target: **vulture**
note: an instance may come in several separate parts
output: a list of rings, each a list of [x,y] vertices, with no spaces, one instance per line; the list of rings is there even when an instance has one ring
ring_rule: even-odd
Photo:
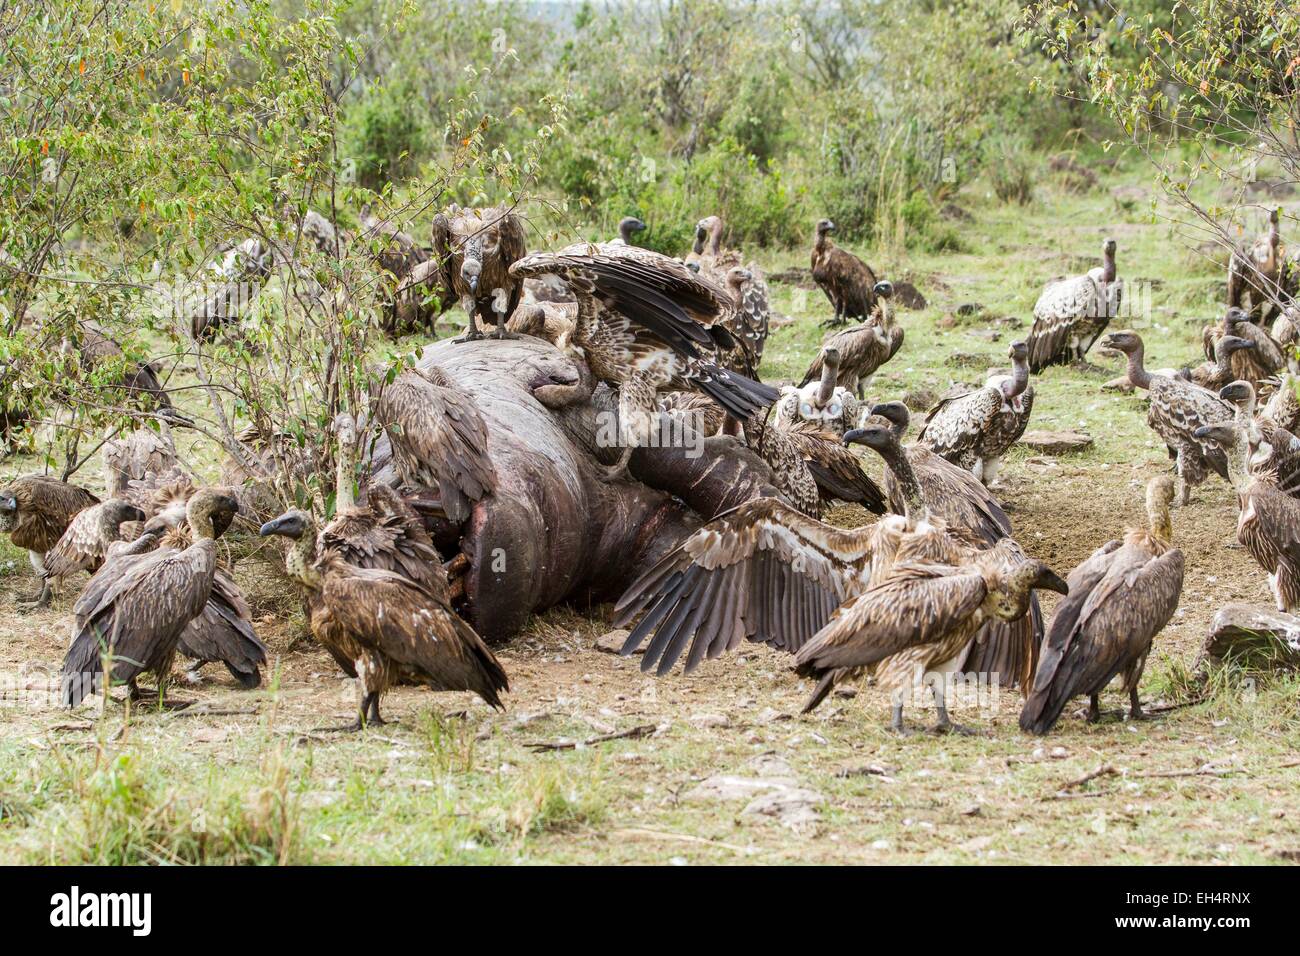
[[[509,320],[506,328],[512,332],[542,339],[563,350],[574,329],[576,314],[576,301],[568,303],[545,301],[529,301],[525,299]]]
[[[1214,393],[1183,379],[1150,373],[1144,366],[1144,345],[1139,335],[1129,329],[1106,335],[1104,346],[1127,356],[1127,377],[1135,387],[1147,390],[1149,395],[1148,424],[1164,441],[1175,464],[1175,470],[1181,484],[1180,505],[1189,504],[1191,487],[1204,481],[1211,469],[1228,481],[1228,461],[1221,446],[1196,437],[1196,430],[1204,425],[1232,423],[1235,410]]]
[[[105,488],[109,496],[126,498],[141,506],[150,493],[171,483],[187,480],[187,475],[179,460],[170,430],[164,420],[158,432],[145,426],[104,442],[102,450],[102,465]]]
[[[44,583],[40,604],[48,603],[52,582],[62,583],[66,577],[80,571],[88,571],[93,575],[102,565],[110,545],[122,539],[122,524],[128,522],[143,522],[148,517],[144,511],[127,500],[116,497],[84,508],[75,515],[60,538],[44,555],[42,575]]]
[[[629,216],[621,219],[618,225],[618,237],[609,241],[609,244],[617,244],[632,245],[636,234],[646,230],[647,226],[643,221],[635,217]]]
[[[359,215],[361,228],[358,239],[373,249],[378,266],[399,281],[408,275],[417,265],[430,259],[428,253],[418,245],[414,239],[387,219],[381,219],[373,214],[369,206],[364,206]]]
[[[1008,353],[1012,360],[1012,374],[991,376],[979,389],[949,393],[927,413],[926,421],[917,442],[931,448],[939,455],[969,471],[986,486],[994,484],[1003,454],[1023,435],[1032,411],[1034,391],[1029,382],[1029,348],[1025,342],[1013,342]]]
[[[798,388],[787,386],[783,388],[775,410],[777,425],[784,425],[797,420],[809,421],[839,437],[859,424],[863,408],[862,404],[851,390],[838,385],[841,357],[838,349],[833,346],[824,346],[820,358],[820,371],[817,381],[808,381]]]
[[[690,265],[696,265],[709,277],[719,281],[726,270],[743,265],[743,257],[737,249],[722,250],[722,235],[725,230],[723,221],[719,216],[711,215],[697,222],[692,250],[685,261]]]
[[[768,287],[756,263],[742,264],[742,254],[734,249],[723,251],[721,244],[724,227],[722,219],[715,215],[698,221],[692,253],[685,260],[687,265],[707,278],[734,289],[735,308],[731,318],[726,321],[728,330],[745,343],[753,366],[748,375],[760,364],[770,327],[770,308]]]
[[[1266,320],[1280,306],[1285,306],[1296,293],[1295,263],[1289,260],[1281,240],[1279,227],[1280,209],[1270,211],[1268,230],[1248,246],[1238,248],[1230,255],[1228,282],[1228,305],[1246,310],[1252,320]]]
[[[74,607],[73,638],[64,661],[62,676],[62,703],[71,708],[102,687],[104,659],[109,659],[111,681],[128,685],[132,700],[142,696],[135,682],[145,671],[155,674],[160,698],[183,632],[202,613],[211,596],[217,568],[216,528],[229,523],[239,506],[233,496],[205,488],[191,496],[185,512],[193,542],[182,548],[164,543],[149,551],[153,538],[165,535],[165,524],[158,522],[129,546],[111,551],[106,561],[79,596]]]
[[[1296,373],[1288,372],[1282,375],[1278,386],[1260,415],[1293,433],[1300,433],[1300,377]]]
[[[497,481],[488,453],[488,428],[472,396],[438,367],[425,371],[411,367],[384,388],[375,405],[375,416],[390,438],[395,469],[404,485],[437,490],[443,511],[451,522],[458,525],[467,519],[475,503],[490,495]]]
[[[173,420],[185,422],[190,420],[174,409],[168,393],[162,384],[155,366],[147,362],[131,362],[124,359],[124,351],[119,343],[94,323],[80,322],[72,339],[65,338],[61,346],[64,351],[77,351],[82,369],[91,370],[104,363],[124,363],[122,377],[112,386],[121,391],[124,399],[147,411],[156,410]]]
[[[823,375],[824,354],[827,349],[835,349],[840,356],[836,384],[855,394],[860,401],[865,397],[865,388],[869,386],[877,369],[892,358],[901,347],[904,337],[904,330],[897,325],[891,303],[893,288],[891,283],[883,281],[875,285],[876,301],[869,320],[832,334],[824,342],[822,351],[809,367],[800,383],[801,389]]]
[[[1286,307],[1274,321],[1271,333],[1273,339],[1281,350],[1285,368],[1292,373],[1300,372],[1300,307],[1293,304]]]
[[[884,493],[862,469],[857,457],[841,443],[839,436],[824,430],[816,423],[801,419],[785,423],[771,422],[756,412],[744,429],[745,443],[769,464],[777,487],[801,512],[812,517],[820,517],[822,503],[837,501],[861,505],[875,515],[886,512]]]
[[[1167,475],[1151,479],[1146,492],[1148,527],[1129,529],[1123,539],[1106,542],[1070,573],[1067,582],[1069,593],[1056,608],[1042,651],[1033,684],[1020,716],[1020,726],[1025,732],[1044,736],[1053,728],[1070,699],[1084,694],[1090,697],[1088,721],[1100,719],[1099,694],[1118,676],[1129,695],[1131,718],[1142,718],[1138,688],[1154,637],[1165,627],[1177,609],[1184,580],[1184,555],[1171,545],[1170,505],[1174,494],[1174,483]]]
[[[734,343],[732,347],[719,352],[718,359],[722,367],[736,373],[755,377],[759,359],[756,346],[759,338],[758,330],[749,326],[749,316],[744,309],[744,290],[754,277],[747,269],[737,266],[728,270],[722,278],[724,286],[729,294],[731,306],[721,320],[721,324],[731,336]]]
[[[400,335],[420,331],[434,334],[438,311],[436,307],[441,302],[442,276],[441,265],[437,260],[427,259],[415,265],[398,283],[391,302],[384,313],[384,330],[393,335]]]
[[[482,338],[475,316],[486,326],[495,326],[497,339],[513,335],[505,329],[505,322],[518,306],[522,291],[521,276],[513,273],[511,266],[526,255],[524,223],[509,207],[463,210],[453,206],[435,217],[432,232],[434,254],[441,267],[443,294],[440,305],[444,311],[458,301],[467,310],[468,322],[465,340]]]
[[[1211,345],[1214,360],[1205,362],[1195,368],[1187,370],[1186,379],[1202,388],[1216,392],[1225,385],[1237,378],[1234,368],[1239,356],[1255,352],[1256,346],[1254,342],[1235,335],[1223,334],[1215,337]]]
[[[21,604],[33,607],[43,607],[50,601],[50,586],[45,574],[44,556],[59,542],[76,515],[85,509],[99,503],[99,499],[85,489],[48,476],[32,475],[17,478],[0,488],[0,532],[8,533],[14,546],[28,551],[31,565],[43,578],[41,592]]]
[[[1215,443],[1230,456],[1232,480],[1237,493],[1239,510],[1237,528],[1238,541],[1266,573],[1278,610],[1289,613],[1300,613],[1300,501],[1283,491],[1262,442],[1261,434],[1251,426],[1243,428],[1232,422],[1201,426],[1197,431],[1198,438]]]
[[[1256,414],[1257,403],[1255,390],[1247,380],[1229,383],[1220,390],[1220,397],[1237,408],[1235,424],[1246,432],[1258,435],[1258,445],[1253,456],[1255,467],[1275,474],[1277,486],[1294,497],[1300,497],[1300,438],[1266,416]]]
[[[213,277],[220,282],[219,286],[200,303],[190,316],[190,329],[192,337],[197,341],[211,340],[224,327],[239,320],[244,311],[260,293],[270,276],[274,257],[272,250],[256,235],[229,246],[219,263],[214,263],[212,269]]]
[[[1216,344],[1221,338],[1234,337],[1249,342],[1249,346],[1238,346],[1230,352],[1230,376],[1212,387],[1216,389],[1236,380],[1244,379],[1257,386],[1262,380],[1274,375],[1286,368],[1287,358],[1282,347],[1265,328],[1251,323],[1245,310],[1230,307],[1219,324],[1207,326],[1203,332],[1203,344],[1207,361],[1218,367],[1219,360]]]
[[[854,320],[864,321],[869,317],[876,304],[877,276],[866,263],[851,253],[836,246],[830,236],[836,225],[828,218],[817,221],[811,257],[811,272],[814,281],[831,303],[834,316],[824,324],[842,325]]]
[[[948,533],[960,546],[975,550],[984,550],[1013,535],[1012,524],[999,502],[971,473],[956,466],[919,443],[904,447],[901,443],[911,416],[904,402],[891,402],[873,406],[863,428],[849,432],[844,441],[865,444],[877,452],[886,463],[885,487],[890,509],[895,514],[923,514],[942,520]],[[1014,622],[988,621],[963,661],[956,661],[957,670],[998,681],[999,685],[1027,687],[1035,665],[1044,629],[1036,596],[1031,598],[1030,615]]]
[[[702,393],[682,391],[674,391],[661,394],[658,398],[657,403],[659,410],[669,415],[689,423],[693,431],[706,437],[719,434],[727,423],[726,414],[718,404]]]
[[[519,279],[554,273],[565,280],[578,298],[578,312],[570,345],[580,352],[595,379],[617,389],[621,439],[628,447],[610,475],[622,475],[634,446],[646,443],[647,431],[655,425],[656,396],[660,391],[695,390],[707,394],[738,422],[746,422],[756,410],[772,405],[778,396],[776,389],[719,366],[718,355],[736,347],[734,337],[720,324],[731,304],[723,289],[692,272],[682,263],[641,247],[579,244],[555,253],[535,253],[513,264],[510,274]]]
[[[1115,259],[1116,241],[1108,237],[1103,243],[1103,264],[1084,275],[1071,277],[1048,283],[1034,307],[1034,323],[1028,340],[1030,369],[1036,374],[1051,364],[1082,363],[1089,349],[1105,330],[1110,320],[1119,313],[1123,291],[1123,281],[1117,278]]]
[[[357,721],[342,730],[359,730],[384,723],[379,710],[380,696],[396,683],[418,683],[439,691],[472,691],[494,708],[503,709],[499,693],[508,690],[507,676],[487,645],[451,607],[445,574],[436,560],[430,567],[432,572],[425,581],[413,580],[400,572],[379,567],[361,567],[348,563],[337,550],[319,550],[311,516],[294,509],[260,527],[262,536],[282,535],[294,540],[286,554],[286,570],[306,591],[311,631],[345,671],[358,679],[362,693]]]

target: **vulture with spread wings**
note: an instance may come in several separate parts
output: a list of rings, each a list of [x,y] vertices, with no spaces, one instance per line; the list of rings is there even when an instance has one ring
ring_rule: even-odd
[[[435,217],[432,229],[433,257],[440,263],[443,291],[441,306],[443,311],[458,302],[466,309],[468,320],[465,340],[483,337],[475,317],[488,327],[495,326],[495,336],[502,339],[513,334],[506,331],[505,324],[518,306],[522,292],[522,277],[512,274],[511,266],[526,255],[524,221],[507,206],[488,209],[463,209],[453,206]]]

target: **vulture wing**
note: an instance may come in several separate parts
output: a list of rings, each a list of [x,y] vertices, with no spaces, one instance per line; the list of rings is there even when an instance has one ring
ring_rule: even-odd
[[[928,413],[926,423],[919,435],[917,441],[930,447],[941,455],[958,454],[974,447],[984,432],[995,421],[1004,401],[997,387],[983,387],[954,398],[941,401]]]
[[[628,655],[653,632],[641,668],[667,674],[690,642],[685,671],[692,671],[706,656],[713,659],[747,639],[794,652],[829,620],[834,609],[864,586],[872,552],[872,533],[842,531],[808,517],[776,498],[760,498],[727,512],[699,529],[634,583],[615,606],[618,626],[627,625],[642,609],[649,609],[630,634],[623,651]]]
[[[440,556],[418,516],[396,492],[386,486],[374,484],[367,487],[367,506],[350,510],[338,515],[320,532],[318,544],[320,551],[337,553],[348,565],[392,571],[431,589],[446,588],[446,579]]]
[[[1148,424],[1172,447],[1183,445],[1193,446],[1199,450],[1202,457],[1222,478],[1228,479],[1228,463],[1224,449],[1214,444],[1197,440],[1192,436],[1196,429],[1204,425],[1228,423],[1234,420],[1234,409],[1214,393],[1191,382],[1153,374],[1149,391]]]
[[[201,613],[186,625],[179,638],[178,649],[182,655],[203,662],[221,661],[244,689],[252,689],[260,684],[260,667],[267,662],[267,648],[257,635],[252,623],[249,607],[241,591],[229,574],[218,568],[214,575],[211,593]]]
[[[878,485],[865,473],[859,458],[834,435],[803,419],[796,419],[780,427],[804,460],[824,499],[860,504],[877,516],[886,512],[885,496]]]
[[[100,519],[103,503],[82,509],[75,515],[58,541],[44,556],[44,578],[60,578],[81,570],[93,571],[102,561],[110,542],[101,534]]]
[[[1041,294],[1034,308],[1035,319],[1028,342],[1030,368],[1036,373],[1062,356],[1077,322],[1081,318],[1100,314],[1101,292],[1097,282],[1088,274],[1064,279],[1048,285]]]

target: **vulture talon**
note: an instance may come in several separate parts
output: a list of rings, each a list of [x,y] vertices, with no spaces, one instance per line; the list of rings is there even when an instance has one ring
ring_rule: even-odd
[[[947,720],[941,720],[928,729],[928,733],[939,736],[951,734],[956,734],[964,736],[986,736],[984,731]]]

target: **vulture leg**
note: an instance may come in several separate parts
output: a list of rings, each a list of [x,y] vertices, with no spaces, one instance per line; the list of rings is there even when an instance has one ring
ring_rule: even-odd
[[[1101,714],[1098,694],[1091,694],[1089,700],[1089,707],[1087,713],[1086,719],[1088,723],[1098,723],[1101,717]]]
[[[929,731],[934,734],[944,734],[953,733],[969,736],[975,736],[980,735],[980,731],[954,722],[950,719],[946,706],[946,679],[941,675],[932,684],[932,690],[934,697],[937,722]]]
[[[17,603],[20,608],[28,611],[45,608],[49,606],[52,595],[51,583],[47,580],[42,583],[41,590],[36,594],[28,598],[20,600]]]
[[[1140,703],[1138,690],[1136,683],[1129,690],[1130,707],[1129,718],[1135,720],[1141,720],[1148,719],[1148,715],[1143,710]]]
[[[477,307],[471,300],[467,300],[469,303],[465,309],[467,317],[467,324],[465,334],[452,340],[456,344],[475,341],[484,338],[483,332],[479,329],[476,317]]]
[[[495,330],[492,334],[492,338],[499,340],[512,339],[518,339],[520,336],[516,333],[508,331],[506,327],[507,317],[506,313],[502,311],[495,311]]]
[[[378,692],[371,692],[363,701],[363,721],[366,726],[381,726],[388,722],[381,718],[379,710],[379,700],[380,696]]]
[[[906,728],[903,719],[903,704],[900,699],[893,704],[889,729],[894,733],[900,736],[907,736],[913,733]]]

